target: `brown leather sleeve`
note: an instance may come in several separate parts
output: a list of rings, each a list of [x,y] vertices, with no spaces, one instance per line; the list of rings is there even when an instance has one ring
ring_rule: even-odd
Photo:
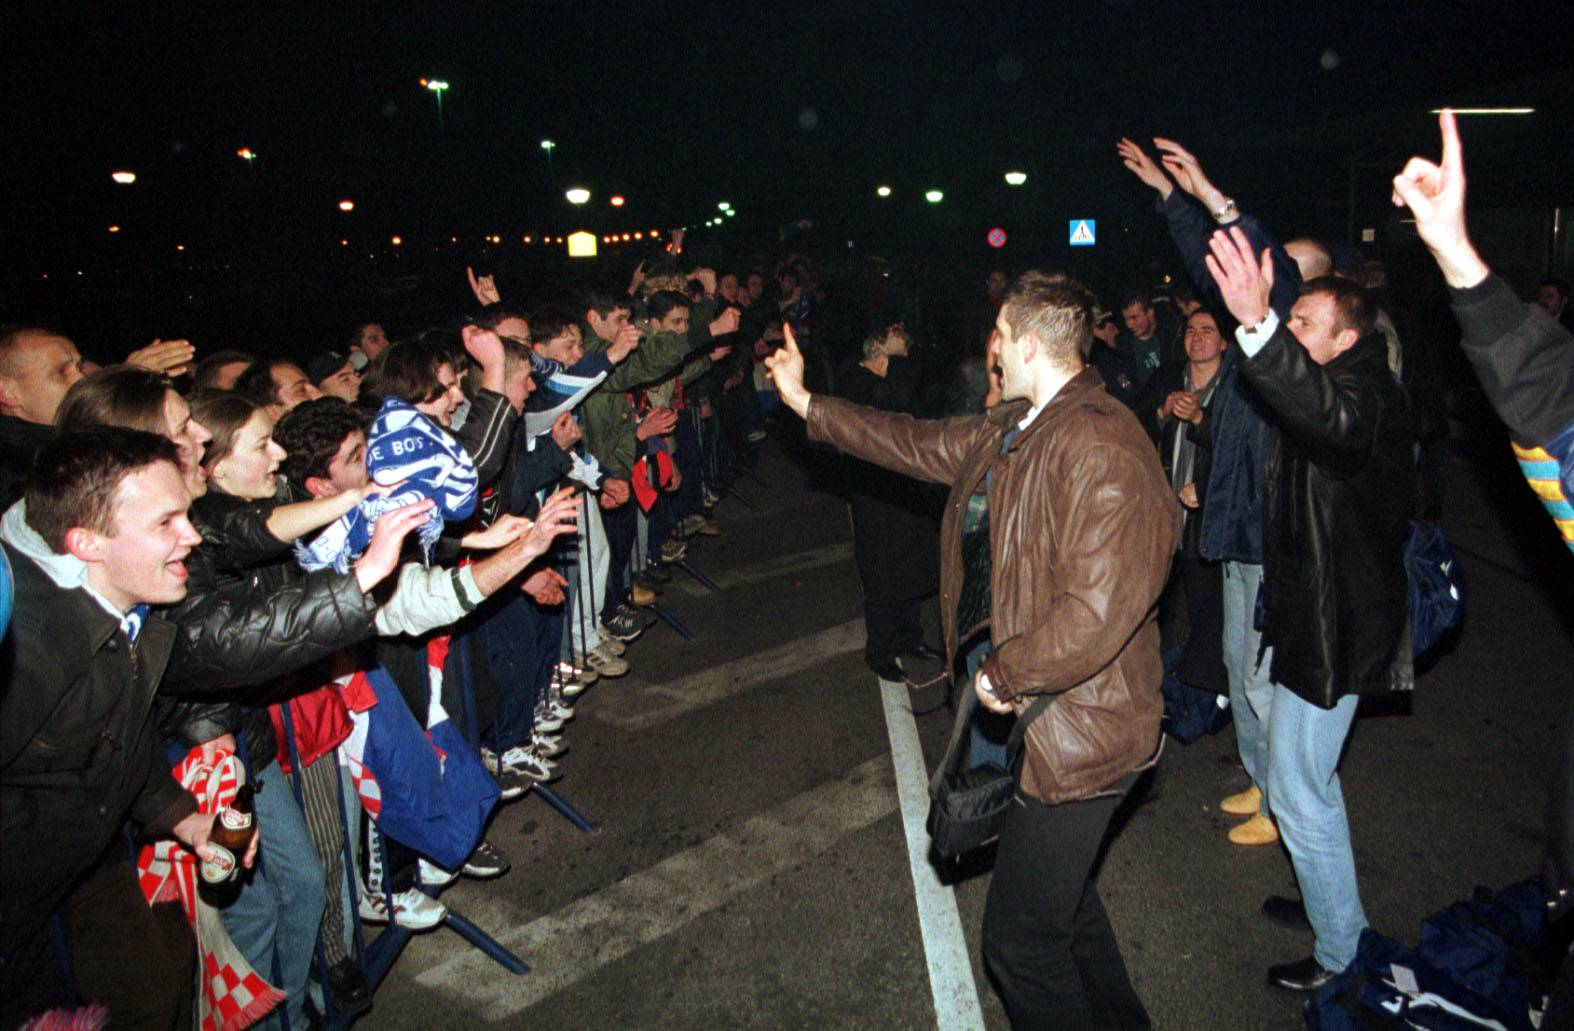
[[[1057,520],[1058,556],[1054,591],[1047,613],[1026,631],[1000,642],[981,666],[997,695],[1008,700],[1020,695],[1062,692],[1086,681],[1115,660],[1141,626],[1163,590],[1179,530],[1179,510],[1155,458],[1133,426],[1133,441],[1141,441],[1142,454],[1128,444],[1104,444],[1078,450],[1065,479],[1066,494]]]
[[[837,398],[816,394],[811,399],[806,416],[808,439],[829,444],[853,456],[917,479],[951,486],[980,437],[992,431],[984,416],[975,415],[946,419],[917,419],[909,415],[884,412]]]

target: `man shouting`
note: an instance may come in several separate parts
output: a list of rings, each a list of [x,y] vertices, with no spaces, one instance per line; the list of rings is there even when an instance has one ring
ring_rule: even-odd
[[[953,663],[959,642],[987,623],[992,648],[973,680],[979,703],[997,713],[1020,713],[1040,694],[1056,697],[1027,730],[1017,798],[1001,835],[984,921],[983,950],[1015,1027],[1147,1027],[1149,1018],[1130,984],[1116,940],[1090,875],[1111,816],[1139,773],[1156,759],[1160,738],[1162,672],[1155,609],[1176,543],[1181,515],[1152,447],[1133,414],[1105,391],[1098,373],[1084,367],[1094,301],[1081,285],[1063,276],[1030,271],[1006,293],[996,322],[1003,402],[980,416],[924,421],[806,392],[802,359],[793,337],[767,361],[783,403],[807,420],[809,437],[905,475],[950,486],[941,532],[940,600],[947,659]],[[968,550],[988,558],[963,566],[963,520],[975,494],[984,501],[985,516],[968,520],[968,533],[985,534],[989,547]]]

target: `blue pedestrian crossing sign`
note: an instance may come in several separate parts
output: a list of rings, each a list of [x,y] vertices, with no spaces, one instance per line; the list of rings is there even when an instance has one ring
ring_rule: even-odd
[[[1069,223],[1069,246],[1094,246],[1096,242],[1096,219],[1072,219]]]

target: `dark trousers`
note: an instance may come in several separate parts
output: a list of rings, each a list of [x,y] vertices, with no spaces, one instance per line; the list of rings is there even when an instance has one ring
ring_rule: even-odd
[[[108,1009],[111,1027],[162,1028],[184,1031],[192,1026],[195,993],[196,945],[179,903],[148,904],[137,883],[124,846],[118,837],[100,861],[71,894],[60,911],[64,941],[70,960],[76,1000],[80,1005],[101,1004]],[[51,925],[46,924],[26,947],[0,964],[0,1025],[8,1029],[45,1010],[69,1005],[72,993],[59,962]]]
[[[607,538],[610,561],[610,569],[602,611],[602,621],[610,619],[617,607],[627,599],[627,574],[638,531],[636,501],[632,498],[616,508],[602,510],[603,525]]]
[[[883,604],[864,601],[864,612],[866,631],[865,662],[871,667],[886,665],[901,655],[914,653],[924,642],[920,616],[920,600],[913,600]]]
[[[676,432],[677,452],[676,463],[682,478],[678,491],[673,496],[676,504],[674,514],[678,520],[701,512],[702,507],[704,476],[704,457],[699,430],[699,417],[697,408],[691,406],[680,413]]]
[[[1051,806],[1018,795],[1000,837],[984,918],[982,952],[1015,1028],[1145,1028],[1151,1026],[1144,1008],[1132,987],[1112,929],[1092,879],[1093,866],[1110,820],[1134,777],[1125,780],[1116,795]]]

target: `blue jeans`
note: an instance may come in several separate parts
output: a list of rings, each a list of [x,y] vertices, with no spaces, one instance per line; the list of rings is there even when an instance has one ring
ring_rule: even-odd
[[[324,874],[309,836],[302,811],[277,763],[270,760],[266,766],[253,772],[252,778],[265,786],[255,794],[255,811],[261,837],[257,863],[235,899],[220,910],[222,921],[234,943],[258,975],[288,994],[286,1009],[291,1029],[306,1028],[305,1002],[308,977],[324,906]],[[255,1027],[282,1027],[276,1011]],[[276,954],[279,974],[273,973]]]
[[[1267,729],[1275,696],[1275,687],[1270,676],[1272,649],[1265,650],[1258,662],[1261,634],[1255,627],[1255,603],[1262,579],[1262,565],[1226,560],[1223,573],[1223,659],[1227,672],[1232,715],[1236,730],[1238,749],[1245,771],[1264,796],[1261,812],[1267,815],[1268,734]]]
[[[1331,709],[1322,709],[1300,698],[1284,686],[1276,686],[1267,728],[1267,796],[1283,842],[1289,851],[1310,923],[1316,935],[1314,956],[1325,969],[1341,972],[1354,958],[1360,933],[1368,924],[1359,897],[1348,820],[1337,771],[1341,751],[1357,710],[1358,695],[1345,696]]]

